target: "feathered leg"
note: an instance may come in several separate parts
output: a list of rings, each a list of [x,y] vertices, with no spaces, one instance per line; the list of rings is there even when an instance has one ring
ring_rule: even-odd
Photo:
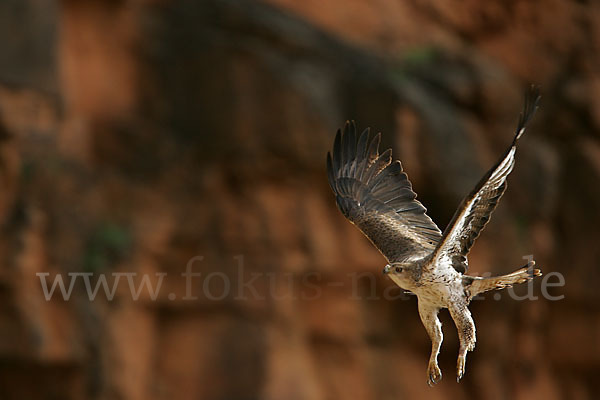
[[[449,308],[451,316],[454,321],[458,331],[460,345],[457,363],[457,382],[461,379],[465,371],[467,351],[472,351],[475,347],[476,337],[475,326],[470,312],[465,303],[457,302]]]
[[[432,342],[432,348],[427,370],[428,376],[428,383],[431,387],[441,380],[442,374],[437,362],[437,358],[443,339],[443,335],[440,322],[438,316],[439,308],[430,305],[419,300],[418,304],[419,314],[423,324]]]

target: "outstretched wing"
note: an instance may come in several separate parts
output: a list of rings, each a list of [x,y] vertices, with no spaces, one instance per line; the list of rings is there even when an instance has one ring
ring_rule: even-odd
[[[466,256],[474,242],[489,220],[491,214],[496,207],[499,200],[506,188],[506,180],[513,168],[515,161],[515,155],[517,142],[524,132],[527,124],[535,113],[540,97],[538,88],[532,86],[525,99],[524,108],[520,116],[518,125],[513,142],[495,166],[490,169],[473,190],[462,202],[444,232],[442,239],[435,251],[434,258],[449,257],[455,269],[460,272],[466,272],[467,265]]]
[[[392,162],[391,148],[379,155],[380,133],[369,142],[369,129],[365,130],[357,141],[356,128],[353,122],[346,122],[343,135],[338,129],[334,144],[333,155],[327,153],[327,167],[329,182],[336,196],[337,205],[343,214],[362,231],[386,258],[390,262],[398,262],[419,259],[431,254],[441,237],[441,231],[426,214],[426,209],[417,199],[410,182],[399,161]]]

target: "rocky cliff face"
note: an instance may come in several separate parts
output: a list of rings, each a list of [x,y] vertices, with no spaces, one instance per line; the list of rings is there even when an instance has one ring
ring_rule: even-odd
[[[600,392],[595,373],[600,363],[599,249],[600,203],[600,34],[596,22],[600,6],[578,2],[471,2],[448,8],[436,2],[342,1],[322,2],[274,0],[270,4],[250,1],[64,1],[58,5],[12,0],[0,4],[0,221],[0,399],[312,399],[471,398],[597,398]],[[402,162],[431,217],[443,228],[459,202],[508,144],[522,103],[521,93],[529,82],[542,85],[542,107],[522,143],[506,196],[469,257],[472,273],[507,273],[524,263],[522,257],[532,254],[546,274],[561,273],[564,287],[556,274],[510,292],[492,293],[471,305],[479,336],[476,352],[468,354],[467,375],[459,385],[453,381],[458,342],[452,320],[442,312],[445,340],[440,358],[444,379],[435,389],[427,389],[425,372],[430,343],[417,315],[415,298],[402,293],[380,274],[385,261],[336,209],[326,180],[324,160],[336,130],[349,118],[383,133],[383,141]],[[50,286],[57,275],[74,284],[69,300],[63,300],[58,285],[50,301],[45,299],[42,282]],[[91,302],[84,282],[94,288],[104,277],[115,290],[112,300],[101,289]],[[515,300],[529,292],[539,300]]]

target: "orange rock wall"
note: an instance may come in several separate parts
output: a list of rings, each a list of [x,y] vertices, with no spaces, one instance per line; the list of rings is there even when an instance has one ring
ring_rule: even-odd
[[[600,397],[596,374],[600,363],[599,234],[600,174],[599,7],[594,3],[560,0],[539,2],[501,1],[448,3],[423,1],[229,1],[63,1],[58,4],[8,0],[0,5],[0,216],[0,399],[326,399],[471,398],[584,399]],[[416,311],[416,298],[403,294],[379,273],[386,262],[337,210],[326,180],[324,160],[337,128],[349,118],[383,133],[383,142],[402,162],[430,215],[443,229],[460,201],[508,144],[521,106],[521,93],[530,82],[542,85],[542,107],[522,142],[507,193],[470,255],[470,272],[508,273],[524,263],[522,257],[532,254],[545,273],[559,272],[566,285],[547,290],[561,301],[544,300],[540,278],[531,288],[538,301],[514,301],[505,291],[471,304],[478,334],[477,349],[469,354],[466,377],[457,385],[454,375],[458,346],[456,332],[447,312],[442,312],[445,339],[439,361],[445,378],[432,390],[425,385],[430,343]],[[38,274],[91,273],[94,286],[100,276],[135,273],[163,283],[155,298],[145,289],[135,301],[124,274],[111,302],[103,295],[90,302],[81,275],[69,300],[45,300]],[[185,281],[186,265],[197,256],[190,268],[202,276]]]

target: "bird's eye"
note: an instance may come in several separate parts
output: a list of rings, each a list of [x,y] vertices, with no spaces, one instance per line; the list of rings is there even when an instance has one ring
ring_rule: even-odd
[[[402,268],[400,267],[396,267],[395,270],[397,273],[401,273],[402,272]]]

